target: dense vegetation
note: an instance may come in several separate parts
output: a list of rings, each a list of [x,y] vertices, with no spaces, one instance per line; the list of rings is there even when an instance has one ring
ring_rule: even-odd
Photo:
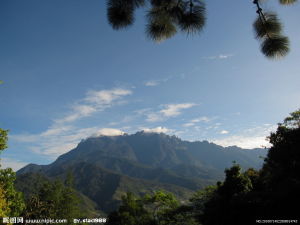
[[[20,214],[23,210],[25,206],[21,193],[15,190],[14,183],[16,176],[12,169],[11,168],[3,169],[1,167],[1,163],[0,165],[0,217],[12,216],[16,216]],[[7,149],[7,135],[8,131],[0,128],[0,154],[6,147]]]

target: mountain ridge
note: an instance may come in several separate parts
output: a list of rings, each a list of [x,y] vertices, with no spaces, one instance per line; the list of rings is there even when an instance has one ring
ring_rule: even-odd
[[[52,163],[48,165],[40,165],[30,164],[21,169],[17,173],[17,177],[20,178],[30,173],[38,173],[53,179],[58,178],[62,179],[70,169],[75,175],[75,189],[87,197],[92,201],[96,203],[96,210],[109,212],[117,207],[123,192],[131,191],[140,195],[156,189],[162,189],[174,193],[179,198],[183,200],[187,198],[192,192],[214,183],[218,180],[223,179],[223,172],[226,167],[230,167],[233,161],[240,163],[242,167],[247,168],[251,167],[258,168],[263,163],[259,156],[265,156],[268,150],[262,149],[247,150],[236,147],[224,147],[205,141],[198,141],[194,142],[184,141],[177,137],[160,133],[137,132],[136,134],[128,135],[91,137],[81,141],[74,149],[60,156]],[[22,182],[19,182],[19,189],[22,190]]]

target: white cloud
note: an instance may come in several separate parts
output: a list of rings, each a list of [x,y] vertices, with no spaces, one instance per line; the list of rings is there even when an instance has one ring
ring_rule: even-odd
[[[183,109],[187,109],[192,107],[196,105],[193,103],[184,103],[182,104],[172,104],[166,105],[166,108],[160,111],[165,117],[172,117],[177,116],[181,114],[181,110]]]
[[[182,125],[185,127],[190,127],[195,125],[195,123],[189,122],[191,123],[186,123]]]
[[[220,145],[225,146],[231,146],[235,145],[244,148],[259,148],[264,146],[269,147],[270,145],[268,141],[267,142],[266,137],[270,135],[270,132],[275,131],[277,126],[273,125],[268,125],[264,124],[263,126],[258,126],[246,129],[230,136],[228,136],[224,138],[220,138],[211,140],[213,142]]]
[[[28,163],[20,161],[15,159],[7,158],[2,158],[1,161],[1,167],[4,168],[11,168],[15,171],[16,171],[28,164]]]
[[[214,60],[219,59],[223,60],[221,59],[227,59],[234,56],[233,54],[219,54],[219,55],[204,57],[203,58],[203,59]]]
[[[74,128],[71,126],[64,126],[58,127],[54,126],[49,128],[48,129],[40,134],[40,136],[44,136],[45,137],[49,136],[62,134]]]
[[[72,110],[67,115],[62,118],[55,120],[55,123],[59,123],[60,124],[73,122],[79,119],[86,117],[88,117],[97,112],[103,111],[104,110],[118,103],[117,101],[122,99],[122,97],[132,94],[132,91],[127,89],[112,89],[110,90],[104,90],[96,91],[94,90],[88,91],[85,98],[78,101],[80,103],[74,104],[71,108]]]
[[[129,95],[133,93],[129,90],[125,89],[111,89],[113,90],[109,90],[93,91],[95,90],[90,91],[87,93],[87,97],[85,99],[86,102],[92,103],[100,106],[110,104],[114,101],[121,98],[123,96]]]
[[[170,75],[166,77],[159,79],[145,81],[144,84],[147,87],[152,87],[160,85],[174,79],[184,79],[186,78],[186,74],[185,73],[181,73],[181,74],[174,75]]]
[[[168,82],[168,81],[177,77],[182,77],[182,75],[176,76],[177,75],[172,75],[161,79],[149,80],[145,82],[144,83],[145,86],[150,87],[157,86],[163,83]]]
[[[228,134],[230,132],[226,130],[222,130],[221,132],[220,130],[220,134]]]
[[[151,80],[153,81],[149,81],[145,82],[145,86],[151,87],[156,86],[160,84],[160,82],[156,80]]]
[[[205,122],[209,122],[214,119],[210,118],[209,118],[205,116],[204,116],[202,117],[201,117],[191,120],[192,123]]]
[[[110,128],[103,128],[99,130],[94,134],[92,136],[98,137],[99,136],[116,136],[123,135],[124,133],[124,132],[118,129]]]
[[[209,118],[205,116],[204,116],[197,118],[193,119],[188,122],[182,125],[185,127],[190,127],[194,126],[198,123],[203,122],[207,123],[215,119],[216,118]]]
[[[152,128],[142,128],[143,131],[149,133],[167,133],[173,131],[164,127],[158,126],[160,127]]]
[[[146,121],[149,122],[156,122],[164,120],[164,119],[160,113],[149,113],[148,115],[147,113],[147,117]]]
[[[232,136],[225,138],[212,140],[212,142],[216,143],[216,144],[224,146],[224,147],[233,146],[235,145],[242,148],[252,149],[253,148],[260,148],[264,146],[269,146],[269,144],[267,140],[266,141],[266,136],[242,136],[234,135],[236,136]]]
[[[232,54],[221,54],[217,57],[220,59],[226,59],[233,56]]]
[[[196,105],[197,104],[191,103],[183,103],[179,104],[168,104],[163,107],[165,108],[157,112],[147,112],[146,115],[147,117],[146,121],[151,122],[155,122],[164,120],[171,117],[175,117],[181,114],[183,109],[187,109],[192,107]]]

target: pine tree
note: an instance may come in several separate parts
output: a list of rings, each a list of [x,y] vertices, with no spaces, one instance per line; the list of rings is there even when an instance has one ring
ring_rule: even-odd
[[[179,31],[192,35],[201,32],[205,25],[206,21],[206,8],[204,0],[107,0],[107,13],[108,21],[112,28],[117,30],[126,28],[133,24],[135,19],[134,14],[135,10],[141,7],[148,7],[146,15],[147,19],[146,32],[147,37],[156,42],[160,42],[172,37]],[[274,59],[285,56],[289,51],[289,42],[288,38],[282,35],[282,26],[277,16],[274,12],[263,11],[260,5],[261,0],[254,0],[253,2],[256,6],[258,16],[253,25],[256,34],[256,38],[261,41],[261,51],[266,57]],[[283,5],[293,5],[297,0],[279,0],[279,3]]]

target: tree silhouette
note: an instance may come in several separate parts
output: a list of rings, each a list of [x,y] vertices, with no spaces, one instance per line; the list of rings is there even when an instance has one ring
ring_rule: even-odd
[[[199,33],[204,27],[206,20],[206,9],[204,0],[107,0],[107,13],[108,21],[112,28],[117,30],[126,28],[133,24],[135,19],[134,14],[135,10],[141,7],[147,7],[146,17],[147,15],[146,36],[156,42],[160,42],[172,37],[179,31],[192,35]],[[277,15],[273,12],[264,12],[260,5],[260,0],[254,0],[253,2],[257,7],[257,11],[258,16],[253,25],[256,34],[256,38],[261,41],[261,52],[267,57],[273,59],[279,58],[285,56],[289,51],[289,38],[282,35],[282,27]],[[279,3],[283,5],[293,5],[297,0],[279,0]]]
[[[229,169],[225,170],[226,177],[224,182],[219,182],[214,189],[206,190],[197,195],[193,202],[198,212],[198,220],[204,225],[237,224],[255,224],[257,219],[266,218],[275,218],[279,219],[292,218],[296,219],[299,218],[299,210],[295,205],[299,203],[300,199],[300,136],[300,110],[297,110],[285,119],[283,123],[279,123],[276,132],[271,133],[269,140],[272,145],[265,160],[264,164],[261,170],[257,171],[253,169],[249,169],[241,174],[241,169],[236,163]]]

